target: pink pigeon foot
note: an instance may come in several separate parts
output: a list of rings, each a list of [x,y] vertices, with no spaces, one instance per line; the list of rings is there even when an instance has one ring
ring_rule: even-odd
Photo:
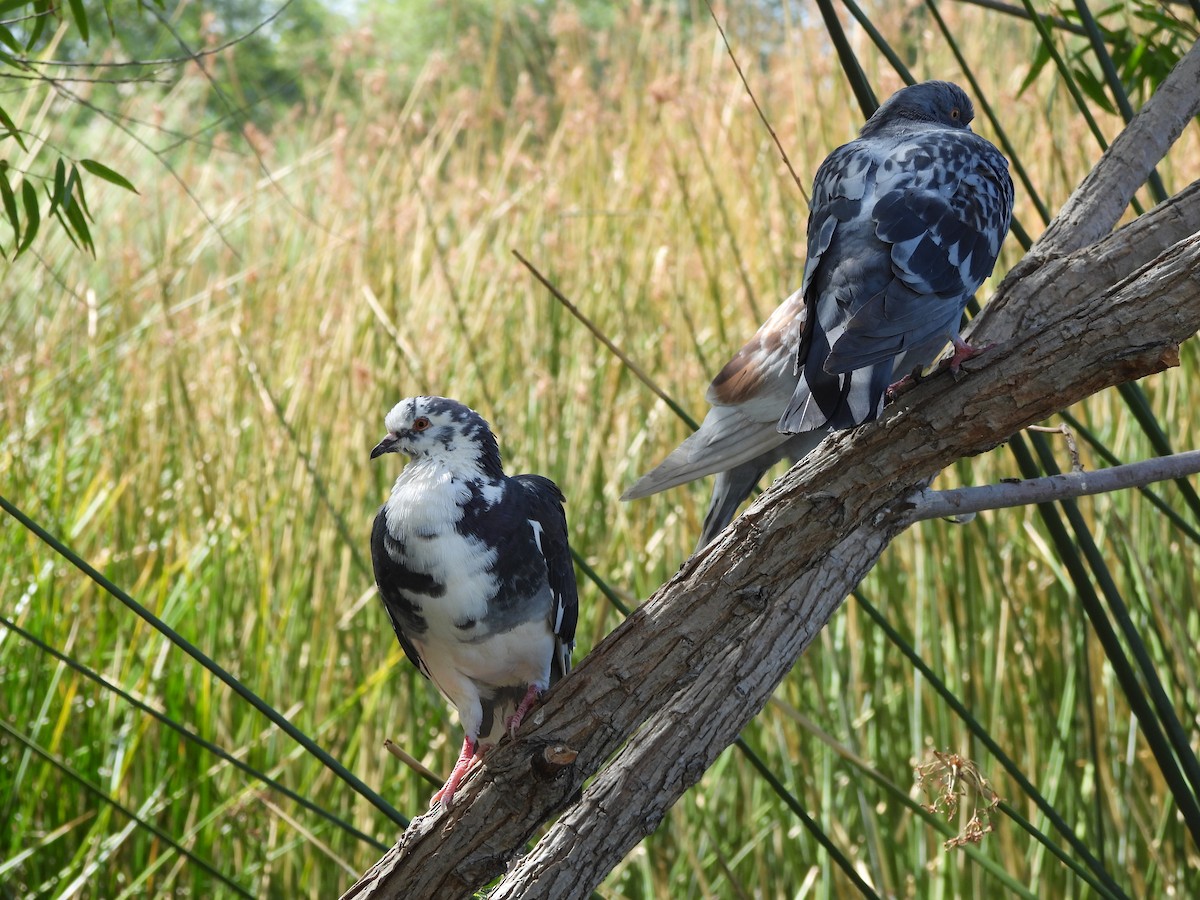
[[[454,795],[458,787],[469,771],[474,763],[480,759],[478,743],[469,738],[465,738],[458,760],[451,774],[443,787],[433,795],[430,804],[430,809],[440,801],[447,808],[452,805]]]
[[[505,725],[510,737],[514,738],[525,716],[543,692],[537,685],[530,685],[524,697],[520,702],[512,715],[505,720]]]
[[[889,403],[895,401],[896,399],[916,386],[917,380],[913,374],[908,374],[890,385],[885,390],[885,401]]]
[[[992,342],[977,347],[968,343],[956,333],[952,339],[954,351],[949,361],[949,367],[952,373],[958,374],[963,362],[981,354],[995,346]]]

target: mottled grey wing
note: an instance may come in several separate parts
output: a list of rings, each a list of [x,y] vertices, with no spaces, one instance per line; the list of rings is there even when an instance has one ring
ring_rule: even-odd
[[[955,332],[966,302],[992,270],[1011,215],[1013,189],[1005,158],[983,139],[967,131],[938,131],[897,138],[861,139],[838,149],[821,165],[814,183],[804,287],[809,320],[796,361],[800,382],[780,422],[780,430],[794,433],[822,427],[849,428],[876,417],[887,385],[901,372],[929,364]]]
[[[882,157],[873,143],[859,139],[833,151],[819,167],[814,180],[808,226],[807,257],[802,286],[805,308],[805,327],[795,359],[796,388],[778,423],[779,430],[788,434],[827,428],[848,428],[872,418],[891,373],[888,366],[869,372],[844,375],[831,373],[824,367],[832,345],[841,337],[851,316],[893,279],[886,247],[878,240],[871,214],[875,199],[877,175]]]
[[[840,374],[908,354],[905,364],[926,365],[956,331],[965,303],[992,271],[1009,224],[1013,200],[1013,187],[1006,160],[990,143],[970,132],[939,131],[913,138],[899,145],[879,164],[871,213],[875,235],[887,248],[893,277],[886,286],[852,312],[843,332],[833,344],[824,367],[829,373]]]
[[[387,549],[388,537],[386,528],[385,509],[381,508],[375,519],[371,541],[372,560],[376,583],[384,607],[387,612],[397,638],[406,656],[426,678],[430,677],[428,669],[416,648],[405,635],[398,614],[401,609],[412,609],[412,605],[399,589],[406,579],[424,577],[408,570],[394,559]]]
[[[775,428],[780,412],[786,405],[796,386],[794,362],[804,325],[805,311],[801,294],[798,290],[782,303],[712,381],[705,398],[711,405],[701,426],[650,472],[643,476],[621,496],[622,501],[636,499],[715,473],[729,470],[771,453],[789,439]]]
[[[510,480],[525,489],[528,501],[527,514],[530,519],[538,522],[542,528],[536,543],[546,563],[547,580],[554,600],[548,618],[558,641],[559,651],[552,663],[551,684],[570,671],[570,661],[578,618],[578,596],[573,562],[569,546],[567,524],[564,507],[565,497],[555,483],[549,479],[538,475],[517,475]]]

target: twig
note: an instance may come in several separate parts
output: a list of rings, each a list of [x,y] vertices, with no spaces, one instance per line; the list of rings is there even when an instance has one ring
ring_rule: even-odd
[[[444,781],[397,743],[388,738],[382,743],[386,751],[398,759],[415,772],[436,787],[440,787]]]
[[[908,517],[910,522],[976,513],[982,511],[1034,504],[1145,486],[1152,483],[1200,473],[1200,449],[1089,472],[1082,471],[1014,482],[937,491],[926,489],[911,496],[914,507]]]
[[[997,0],[959,0],[959,2],[968,5],[972,5],[1028,21],[1032,19],[1030,14],[1025,8]],[[1043,22],[1048,22],[1057,29],[1079,35],[1086,35],[1085,29],[1081,26],[1057,16],[1044,15],[1040,17]]]
[[[706,0],[706,4],[713,20],[721,36],[729,56],[760,118],[770,135],[781,155],[782,159],[806,203],[810,203],[809,195],[794,169],[787,154],[759,104],[735,56],[721,23],[717,17],[710,1]]]
[[[656,383],[647,372],[611,341],[606,335],[527,259],[518,251],[514,249],[512,253],[554,297],[562,305],[575,317],[648,388],[667,404],[670,408],[694,430],[698,428],[698,424],[662,389]]]

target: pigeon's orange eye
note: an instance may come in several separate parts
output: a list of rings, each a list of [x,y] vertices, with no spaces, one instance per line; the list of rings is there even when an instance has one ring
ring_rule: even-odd
[[[422,432],[428,429],[431,424],[430,420],[426,417],[421,416],[415,419],[412,426],[412,430],[416,432]]]
[[[959,120],[961,113],[958,108],[953,108],[950,113],[950,117],[955,120]]]

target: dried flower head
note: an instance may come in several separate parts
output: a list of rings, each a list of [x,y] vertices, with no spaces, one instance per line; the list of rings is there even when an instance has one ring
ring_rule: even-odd
[[[944,843],[944,849],[955,849],[968,843],[979,844],[985,835],[993,831],[995,812],[1002,799],[983,776],[975,762],[956,753],[932,750],[926,762],[915,766],[918,786],[922,788],[931,802],[921,805],[927,812],[944,814],[948,821],[961,815],[964,798],[970,805],[970,813],[959,834]]]

